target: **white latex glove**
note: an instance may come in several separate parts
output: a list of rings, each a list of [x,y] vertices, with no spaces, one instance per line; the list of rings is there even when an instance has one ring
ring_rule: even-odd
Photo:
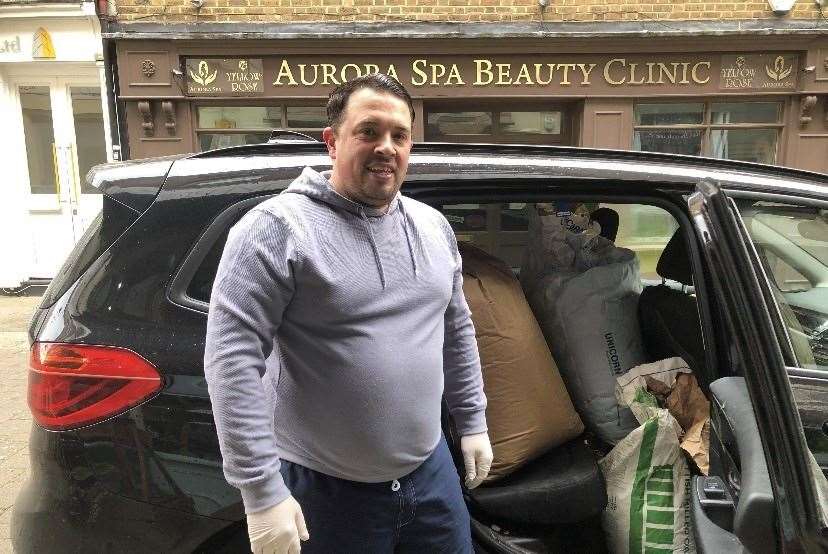
[[[490,470],[493,459],[493,452],[487,431],[482,433],[474,434],[461,437],[460,446],[463,457],[466,475],[465,482],[467,488],[472,489],[476,487],[485,480]]]
[[[309,536],[303,514],[300,506],[294,497],[290,496],[273,507],[247,515],[248,532],[253,554],[300,554],[300,539],[303,541],[308,540]]]

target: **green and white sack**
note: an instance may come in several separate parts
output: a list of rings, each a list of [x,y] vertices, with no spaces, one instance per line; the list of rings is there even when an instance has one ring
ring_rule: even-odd
[[[650,415],[649,419],[619,442],[608,455],[599,462],[607,486],[608,504],[601,516],[610,551],[621,554],[643,554],[695,553],[690,510],[690,474],[679,444],[680,425],[667,410],[657,408],[653,397],[640,389],[633,403],[637,404],[635,412]]]

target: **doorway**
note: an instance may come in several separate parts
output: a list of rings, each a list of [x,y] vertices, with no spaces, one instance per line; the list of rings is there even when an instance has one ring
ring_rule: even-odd
[[[27,77],[16,80],[14,88],[18,101],[21,126],[26,158],[20,160],[22,180],[17,185],[23,187],[26,206],[22,207],[28,214],[32,253],[28,273],[29,278],[53,278],[72,249],[101,209],[102,201],[100,193],[85,182],[86,173],[93,166],[107,161],[107,145],[104,116],[105,112],[100,81],[94,78],[70,77]]]

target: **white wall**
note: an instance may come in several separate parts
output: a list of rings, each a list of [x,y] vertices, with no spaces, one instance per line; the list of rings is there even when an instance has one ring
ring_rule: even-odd
[[[38,200],[29,193],[28,170],[17,84],[39,79],[52,79],[60,96],[60,88],[77,80],[84,85],[97,84],[103,88],[102,45],[99,24],[91,1],[72,5],[45,4],[0,6],[0,50],[8,50],[0,53],[0,178],[0,287],[9,288],[18,286],[30,277],[52,277],[68,251],[64,240],[72,233],[72,221],[64,208],[63,213],[33,210]],[[56,56],[53,60],[36,60],[32,58],[32,47],[36,31],[42,27],[50,33]],[[66,118],[53,111],[56,126],[65,125]],[[107,152],[111,158],[111,140],[108,128],[105,124]],[[19,44],[19,48],[4,48],[8,44]],[[104,114],[106,124],[107,108]]]

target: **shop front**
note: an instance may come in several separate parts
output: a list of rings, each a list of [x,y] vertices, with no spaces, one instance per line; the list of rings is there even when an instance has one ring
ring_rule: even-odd
[[[51,279],[101,209],[101,196],[83,182],[83,177],[91,166],[111,160],[104,82],[100,30],[92,3],[79,4],[14,6],[5,8],[0,23],[0,102],[2,106],[4,145],[0,157],[5,185],[0,210],[0,231],[3,237],[3,262],[0,266],[0,288],[13,289]]]
[[[416,113],[415,140],[568,145],[678,153],[783,165],[828,172],[828,41],[794,37],[735,38],[710,40],[719,50],[700,50],[703,41],[685,39],[669,41],[643,40],[577,42],[487,41],[485,47],[474,41],[318,41],[310,45],[294,41],[239,41],[217,44],[206,41],[119,41],[117,45],[121,101],[125,107],[131,158],[195,151],[266,140],[273,128],[291,129],[318,137],[326,124],[324,105],[329,91],[338,84],[366,73],[383,72],[396,76],[413,95]]]

